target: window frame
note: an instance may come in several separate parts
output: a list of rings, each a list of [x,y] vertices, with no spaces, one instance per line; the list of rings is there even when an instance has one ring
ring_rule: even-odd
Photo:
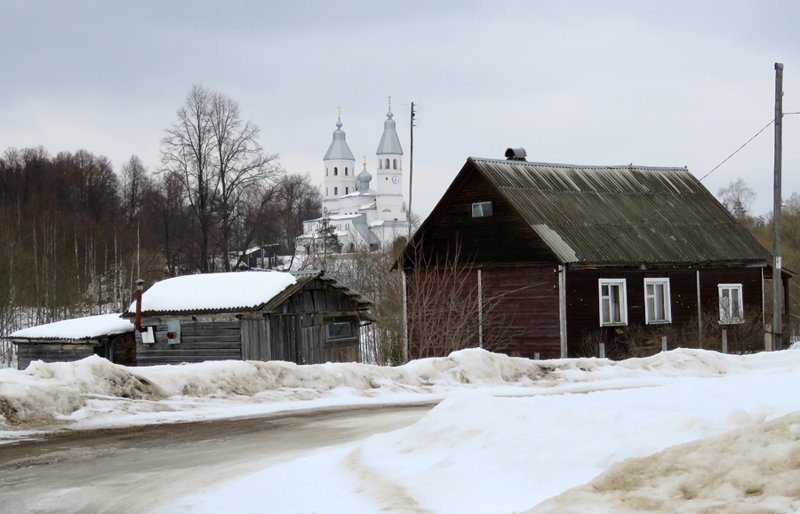
[[[741,324],[745,323],[743,296],[743,285],[740,283],[722,283],[718,285],[719,324],[724,325],[728,325]],[[740,312],[740,317],[736,318],[731,316],[727,317],[723,315],[723,290],[736,291]],[[731,310],[729,305],[728,314],[732,314]]]
[[[352,339],[356,337],[353,327],[352,323],[348,321],[333,321],[326,324],[326,340],[335,340]],[[346,326],[347,328],[346,335],[334,334],[331,333],[331,329],[335,327],[340,327],[344,328]]]
[[[599,323],[600,327],[613,326],[628,326],[627,293],[627,280],[624,278],[598,278],[598,307]],[[616,287],[620,288],[620,303],[619,311],[620,317],[619,321],[604,321],[603,310],[603,286]],[[611,298],[610,294],[607,298]]]
[[[493,216],[493,205],[491,201],[483,201],[479,202],[472,202],[472,208],[471,212],[472,214],[472,218],[484,218]]]
[[[670,281],[668,277],[646,277],[644,280],[644,293],[645,315],[645,323],[649,325],[666,324],[672,323],[671,312],[671,298]],[[655,286],[660,285],[664,286],[661,298],[664,308],[664,319],[653,319],[653,313],[649,307],[648,285],[654,285],[654,303],[656,297],[655,292],[657,289]]]

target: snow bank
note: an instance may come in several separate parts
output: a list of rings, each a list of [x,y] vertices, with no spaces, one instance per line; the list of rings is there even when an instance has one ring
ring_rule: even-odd
[[[619,514],[642,512],[656,513],[691,512],[748,512],[791,513],[800,512],[800,413],[795,413],[767,423],[748,426],[719,436],[674,447],[648,457],[627,460],[613,466],[588,484],[569,490],[529,511],[528,514],[612,513]]]
[[[9,338],[56,339],[82,339],[133,332],[134,328],[133,324],[128,319],[122,319],[119,314],[106,314],[65,320],[18,330],[10,334]]]
[[[800,411],[800,401],[795,392],[800,386],[798,352],[780,352],[766,356],[729,357],[708,352],[678,351],[669,355],[615,364],[598,360],[530,362],[530,366],[553,366],[587,384],[589,375],[612,376],[615,369],[620,376],[638,375],[616,389],[603,389],[607,382],[601,379],[581,394],[564,394],[564,386],[554,386],[551,393],[525,397],[496,397],[483,388],[459,388],[414,425],[349,445],[282,463],[166,505],[161,512],[218,512],[222,509],[258,513],[266,503],[285,513],[416,512],[474,514],[522,512],[571,488],[590,481],[616,463],[651,455],[669,447],[718,435],[734,428],[759,426],[763,421]],[[683,480],[677,468],[674,477],[660,483],[656,470],[643,478],[641,496],[650,494],[647,485],[660,490],[665,512],[692,512],[674,492],[700,478],[701,470]],[[708,479],[708,484],[697,487],[729,493],[731,502],[761,489],[754,470],[736,476],[733,455],[723,465],[732,475]],[[768,449],[763,442],[747,451],[755,458],[765,451],[776,464],[782,451],[794,451],[777,468],[789,481],[777,493],[762,489],[770,498],[795,491],[798,449],[781,445]],[[480,361],[482,372],[497,378],[490,370],[497,357],[471,352],[458,358]],[[598,512],[588,495],[580,508],[570,512]],[[671,377],[655,385],[644,377],[660,373]],[[428,368],[444,365],[445,360],[414,364]],[[308,496],[306,484],[325,484]],[[559,507],[570,504],[569,498],[547,512],[566,512]],[[732,493],[721,481],[735,480]],[[606,512],[623,512],[614,502]],[[701,376],[685,376],[689,367]],[[698,454],[697,461],[702,462],[706,454]],[[764,505],[786,505],[770,501]]]
[[[124,399],[158,399],[163,397],[156,387],[143,378],[135,375],[122,366],[117,366],[98,356],[91,356],[77,362],[55,363],[32,362],[24,372],[11,369],[0,370],[0,425],[24,426],[48,424],[80,409],[93,394]]]
[[[616,362],[603,359],[572,359],[541,361],[510,357],[477,349],[457,351],[445,358],[422,359],[395,368],[352,363],[332,363],[317,365],[301,365],[280,361],[219,361],[172,366],[128,367],[115,365],[97,356],[69,363],[33,362],[26,371],[0,370],[0,423],[8,427],[21,428],[58,421],[74,422],[121,413],[128,415],[147,413],[200,409],[204,403],[224,401],[239,404],[275,404],[297,400],[327,400],[342,403],[403,397],[407,401],[424,399],[458,390],[492,387],[495,394],[516,395],[539,394],[556,389],[561,392],[648,385],[657,385],[678,376],[701,376],[712,377],[754,369],[800,368],[800,352],[786,352],[739,357],[698,350],[676,350],[648,358]],[[169,421],[162,416],[152,422]]]

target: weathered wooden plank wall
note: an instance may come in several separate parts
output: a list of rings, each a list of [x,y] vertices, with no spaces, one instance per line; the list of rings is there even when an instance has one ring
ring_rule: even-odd
[[[93,343],[17,343],[18,361],[18,369],[25,369],[33,360],[41,360],[45,362],[69,362],[79,360],[95,354]]]
[[[135,338],[133,333],[127,333],[109,337],[106,343],[107,347],[106,353],[109,354],[109,360],[117,364],[129,366],[134,366],[137,364]]]
[[[555,257],[549,249],[499,193],[478,173],[473,171],[460,178],[459,182],[453,184],[441,201],[434,218],[425,221],[426,232],[418,250],[424,263],[431,264],[438,258],[452,257],[457,244],[461,261],[481,266],[516,263],[555,263]],[[492,201],[493,213],[490,217],[472,218],[472,203]]]
[[[167,340],[167,325],[165,320],[143,320],[143,326],[155,326],[155,344],[142,344],[141,334],[136,334],[137,355],[138,365],[169,364],[175,364],[185,362],[200,362],[208,360],[242,359],[242,347],[240,337],[240,325],[239,320],[229,321],[203,321],[181,320],[181,343],[170,345]]]
[[[568,351],[570,356],[596,355],[596,342],[600,339],[607,343],[627,340],[633,332],[638,339],[656,338],[668,333],[680,341],[681,346],[699,346],[697,295],[697,269],[678,269],[656,270],[614,269],[592,270],[571,270],[566,273],[567,296],[567,325]],[[751,323],[757,323],[761,316],[761,273],[759,268],[700,269],[701,308],[703,319],[703,348],[719,349],[720,339],[718,285],[722,283],[742,283],[745,318]],[[599,278],[626,278],[628,313],[628,326],[600,327],[598,282]],[[670,285],[672,323],[646,325],[644,302],[644,278],[669,277]]]
[[[540,358],[560,358],[559,305],[556,267],[538,267],[487,269],[482,271],[483,289],[485,309],[483,335],[485,349],[510,355],[532,358],[538,353]]]
[[[267,361],[272,358],[270,339],[269,326],[268,322],[262,317],[257,319],[245,319],[241,320],[242,358],[245,360],[256,360]]]

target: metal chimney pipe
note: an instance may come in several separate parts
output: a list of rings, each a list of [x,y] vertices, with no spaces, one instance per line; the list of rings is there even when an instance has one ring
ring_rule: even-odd
[[[507,160],[522,161],[526,161],[526,157],[527,155],[525,149],[521,147],[517,148],[508,148],[505,152],[505,156]]]
[[[143,292],[144,280],[140,278],[136,282],[136,302],[135,325],[135,329],[139,332],[143,332],[141,324],[141,318],[142,296]]]

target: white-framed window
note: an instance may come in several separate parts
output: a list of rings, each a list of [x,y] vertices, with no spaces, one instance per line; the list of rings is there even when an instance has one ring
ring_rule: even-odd
[[[626,279],[598,279],[599,295],[599,312],[600,326],[627,325],[627,320]]]
[[[742,284],[718,284],[719,296],[719,302],[720,324],[736,324],[744,322],[743,305]]]
[[[493,215],[492,202],[487,201],[485,202],[478,202],[472,203],[472,218],[481,217],[489,217]]]
[[[645,304],[645,319],[647,324],[654,324],[671,323],[671,304],[669,278],[644,278]]]

